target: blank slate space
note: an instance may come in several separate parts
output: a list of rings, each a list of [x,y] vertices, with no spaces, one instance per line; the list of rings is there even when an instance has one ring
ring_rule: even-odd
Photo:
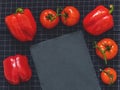
[[[37,71],[39,78],[41,84],[42,90],[101,90],[99,84],[98,80],[96,76],[95,70],[94,70],[93,66],[88,49],[85,42],[83,35],[81,31],[76,31],[78,32],[75,32],[68,34],[52,39],[33,45],[30,49],[31,50],[31,54],[33,58]]]

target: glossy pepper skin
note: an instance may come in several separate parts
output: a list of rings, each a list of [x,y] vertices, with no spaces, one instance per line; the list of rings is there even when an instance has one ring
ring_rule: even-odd
[[[114,26],[114,22],[113,17],[111,14],[113,10],[113,5],[110,5],[111,10],[109,10],[105,7],[102,5],[100,5],[98,6],[88,14],[86,16],[83,20],[83,26],[86,31],[92,35],[96,36],[100,35],[109,30]]]
[[[19,55],[11,56],[8,57],[3,61],[4,75],[7,81],[11,84],[16,85],[20,83],[21,82],[25,82],[29,80],[30,80],[30,79],[32,75],[32,71],[28,63],[28,58],[26,56],[18,54]]]
[[[17,12],[14,14],[9,15],[5,17],[5,22],[12,35],[18,40],[23,42],[26,41],[32,41],[36,33],[36,28],[37,28],[35,20],[30,10],[27,8],[25,9],[19,8],[15,11]]]

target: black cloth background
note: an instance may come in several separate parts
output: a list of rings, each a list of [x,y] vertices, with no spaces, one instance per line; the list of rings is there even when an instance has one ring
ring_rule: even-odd
[[[119,78],[120,70],[120,55],[118,54],[113,60],[109,61],[107,66],[105,65],[103,60],[102,60],[97,56],[93,47],[93,42],[95,41],[99,41],[100,39],[108,37],[114,39],[119,46],[120,44],[120,24],[119,26],[120,18],[120,0],[0,0],[0,90],[42,90],[40,89],[41,87],[40,82],[35,68],[33,60],[30,53],[30,46],[48,39],[53,38],[69,33],[76,31],[82,30],[84,34],[85,40],[90,53],[91,58],[96,72],[98,74],[96,74],[100,83],[101,89],[104,90],[120,90],[120,76]],[[37,23],[37,33],[33,41],[31,42],[26,42],[24,43],[20,42],[14,38],[13,38],[5,24],[4,20],[5,16],[6,16],[12,13],[15,13],[15,11],[18,7],[27,8],[28,8],[32,11],[33,15],[34,16]],[[112,4],[114,5],[114,10],[112,14],[113,16],[115,25],[114,26],[111,30],[97,37],[92,36],[85,32],[82,26],[82,21],[83,19],[86,15],[88,13],[97,6],[100,5],[100,4],[106,6],[109,10],[109,5]],[[29,59],[29,63],[32,69],[32,73],[33,73],[31,80],[27,81],[29,82],[22,83],[16,86],[9,84],[4,77],[2,63],[4,59],[5,58],[11,55],[15,55],[16,54],[20,54],[27,55]],[[51,30],[47,30],[41,26],[41,25],[39,21],[39,15],[41,11],[47,8],[49,8],[55,10],[56,10],[57,7],[61,7],[63,8],[68,5],[71,5],[76,7],[79,10],[81,14],[80,18],[80,22],[76,25],[72,27],[68,27],[62,24],[60,20],[59,24],[55,28]],[[116,82],[112,85],[111,86],[103,84],[100,78],[100,73],[99,68],[103,69],[108,66],[115,68],[118,74],[118,78]]]

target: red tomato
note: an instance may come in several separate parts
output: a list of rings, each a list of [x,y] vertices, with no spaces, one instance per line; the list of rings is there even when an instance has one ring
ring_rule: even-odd
[[[103,83],[104,83],[109,85],[114,83],[117,79],[117,73],[115,69],[108,67],[109,68],[105,68],[104,71],[103,69],[100,76]]]
[[[59,22],[59,18],[57,14],[54,10],[50,9],[45,9],[47,10],[43,10],[40,15],[40,22],[42,25],[44,27],[48,29],[51,29],[55,27]]]
[[[72,6],[67,6],[62,10],[61,15],[61,19],[63,24],[67,26],[72,26],[78,23],[80,18],[80,14],[77,8],[76,8]]]
[[[96,48],[96,54],[102,59],[107,60],[111,60],[112,59],[117,55],[118,51],[118,46],[115,41],[109,38],[105,38],[101,40],[97,43]],[[107,62],[106,61],[106,63],[107,63]]]

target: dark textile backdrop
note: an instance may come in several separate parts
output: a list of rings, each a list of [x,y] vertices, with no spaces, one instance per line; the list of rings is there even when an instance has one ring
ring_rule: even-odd
[[[118,0],[0,0],[0,90],[41,90],[39,81],[32,57],[31,57],[29,49],[31,45],[35,44],[44,40],[45,40],[63,35],[64,34],[76,31],[81,30],[83,31],[86,42],[94,65],[99,82],[101,86],[102,90],[120,90],[120,78],[119,76],[120,72],[119,67],[120,69],[120,56],[119,54],[112,60],[108,62],[108,66],[113,67],[117,70],[118,74],[118,78],[116,83],[114,85],[108,86],[104,85],[99,78],[100,74],[100,73],[99,69],[102,68],[106,67],[101,59],[96,56],[95,51],[93,47],[93,41],[97,41],[103,38],[108,37],[109,37],[115,40],[118,44],[119,46],[120,42],[120,38],[119,40],[120,34],[120,29],[119,31],[120,25],[119,26],[120,20],[120,5],[119,7],[120,1]],[[15,12],[16,8],[18,8],[19,7],[27,8],[31,9],[37,23],[37,33],[33,41],[31,42],[22,43],[13,38],[9,31],[8,30],[4,22],[4,20],[5,16]],[[82,26],[82,21],[85,15],[90,11],[100,4],[104,5],[109,8],[109,4],[113,4],[115,9],[114,10],[113,14],[115,25],[113,29],[107,32],[100,36],[96,37],[92,36],[85,32]],[[2,62],[7,56],[18,54],[16,53],[23,54],[24,54],[28,56],[29,60],[33,73],[32,77],[30,81],[26,83],[21,83],[20,85],[14,86],[8,84],[4,77],[3,72],[3,66]],[[59,25],[57,27],[49,31],[42,27],[39,22],[39,15],[41,11],[47,8],[52,8],[50,9],[56,10],[57,7],[61,7],[63,8],[68,5],[72,5],[79,9],[79,10],[81,14],[80,22],[76,25],[72,27],[68,27],[64,26],[60,21]]]

